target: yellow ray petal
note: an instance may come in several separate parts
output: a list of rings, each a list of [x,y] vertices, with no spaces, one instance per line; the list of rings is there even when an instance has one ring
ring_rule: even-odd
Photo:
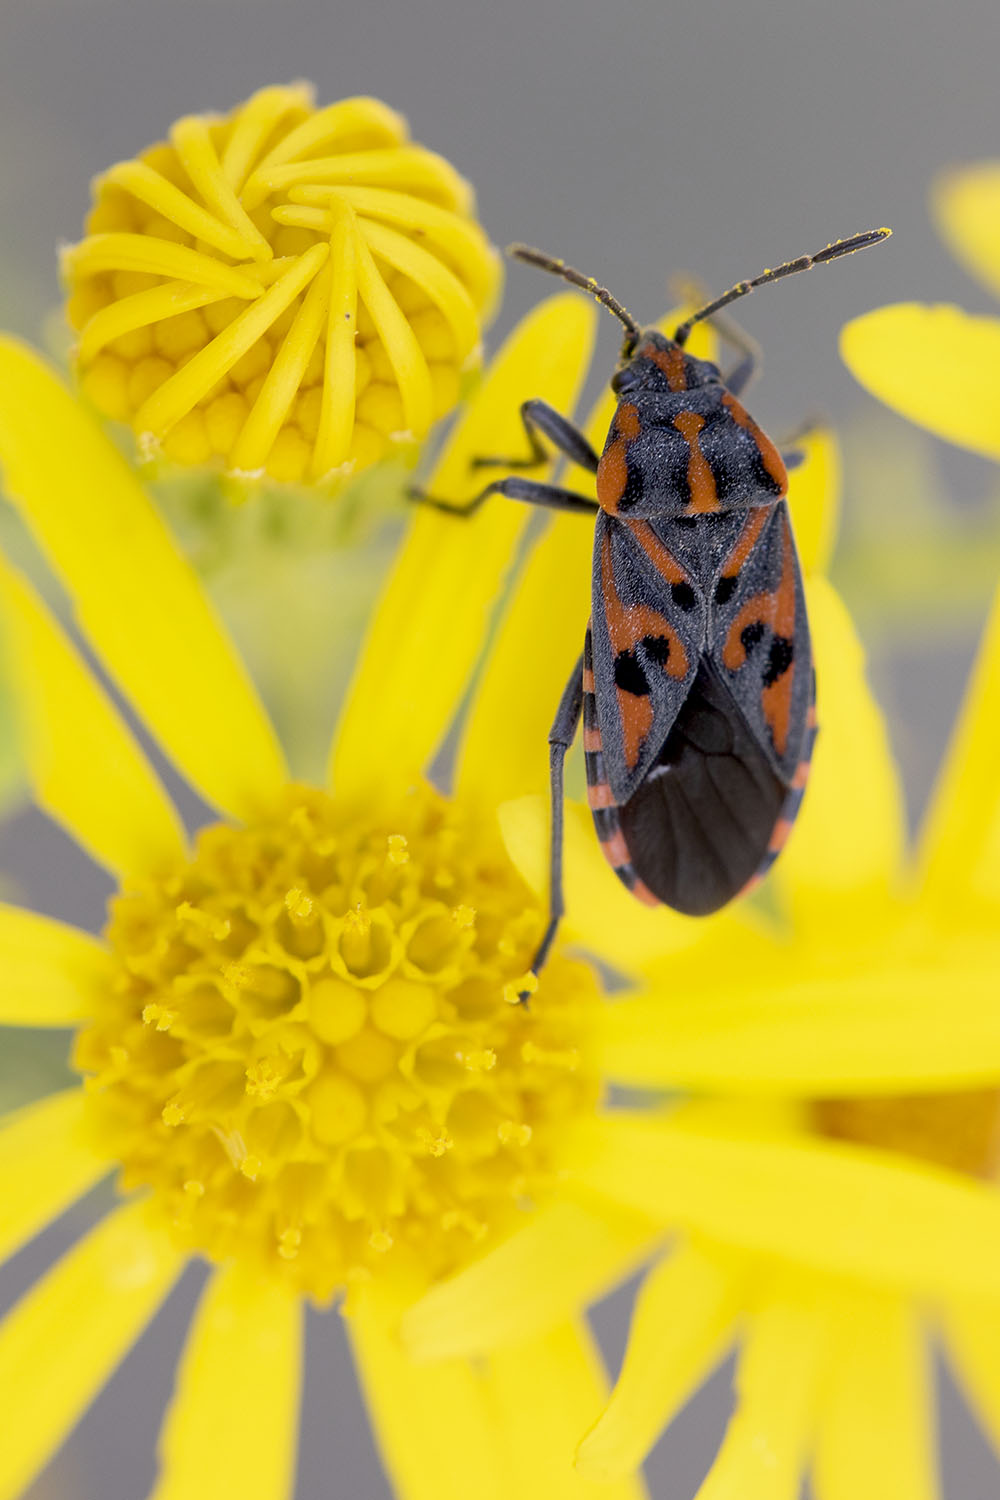
[[[294,1481],[303,1350],[301,1301],[285,1287],[236,1265],[216,1272],[208,1284],[192,1326],[178,1372],[175,1393],[160,1438],[160,1473],[150,1500],[216,1500],[227,1494],[246,1500],[280,1500],[291,1493]]]
[[[953,306],[905,303],[880,308],[847,323],[841,334],[841,356],[857,380],[875,396],[912,421],[947,440],[992,458],[1000,458],[1000,319],[972,316]],[[927,379],[929,360],[933,366],[933,379]]]
[[[86,1131],[83,1090],[76,1088],[50,1096],[0,1118],[0,1201],[4,1205],[0,1223],[0,1262],[10,1256],[110,1170],[110,1164],[93,1149]]]
[[[424,1359],[482,1354],[498,1346],[521,1341],[586,1307],[628,1274],[661,1233],[644,1218],[627,1213],[606,1213],[566,1199],[541,1209],[504,1244],[448,1281],[436,1285],[403,1317],[402,1336],[413,1358]]]
[[[35,799],[87,852],[117,875],[153,873],[182,854],[185,840],[177,815],[145,756],[120,714],[27,581],[0,557],[0,622],[5,642],[28,773]]]
[[[399,1305],[368,1285],[351,1300],[347,1326],[381,1456],[399,1500],[475,1500],[511,1500],[513,1478],[507,1453],[497,1439],[496,1422],[482,1373],[465,1361],[456,1359],[417,1364],[404,1353],[398,1337]]]
[[[883,719],[865,679],[863,650],[842,601],[826,580],[815,576],[807,591],[816,667],[819,732],[803,806],[790,839],[775,868],[774,882],[784,894],[797,925],[813,925],[829,932],[831,924],[849,917],[855,932],[868,912],[873,922],[879,920],[879,908],[901,871],[904,845],[904,821],[901,791]]]
[[[798,948],[764,942],[728,948],[723,962],[709,950],[677,955],[647,973],[648,993],[604,1007],[596,1035],[602,1073],[626,1085],[738,1094],[809,1096],[943,1090],[1000,1082],[1000,1008],[996,1004],[1000,959],[1000,945],[990,944],[967,960],[952,950],[925,961],[919,952],[910,961],[850,947],[807,961]]]
[[[0,1326],[0,1388],[4,1393],[4,1440],[0,1448],[0,1500],[13,1500],[48,1460],[149,1323],[183,1267],[184,1257],[148,1225],[145,1205],[133,1203],[117,1210],[70,1252],[16,1305]]]
[[[997,774],[997,745],[1000,734],[1000,594],[998,590],[981,643],[956,729],[927,816],[921,842],[922,895],[926,911],[962,912],[971,896],[995,904],[1000,898],[1000,785]]]
[[[622,1369],[608,1405],[579,1446],[578,1469],[588,1479],[603,1480],[628,1473],[641,1465],[657,1438],[706,1377],[733,1339],[746,1279],[718,1253],[712,1256],[687,1243],[668,1256],[648,1275],[637,1298]]]
[[[691,1121],[682,1110],[671,1120],[623,1116],[579,1126],[581,1154],[574,1180],[638,1211],[745,1248],[773,1254],[823,1270],[929,1294],[955,1295],[963,1291],[1000,1300],[1000,1194],[992,1187],[894,1154],[797,1134],[756,1135],[739,1127],[740,1110],[703,1107]]]
[[[34,912],[0,904],[0,971],[3,975],[3,987],[0,993],[0,1026],[57,1027],[73,1026],[91,1013],[93,999],[110,974],[110,961],[105,946],[89,934]]]
[[[588,808],[568,801],[565,810],[564,871],[567,916],[563,936],[577,940],[626,973],[641,972],[648,964],[668,954],[705,945],[710,954],[725,952],[730,933],[736,942],[755,920],[746,908],[703,919],[682,916],[664,907],[650,909],[630,894],[614,874],[600,850]],[[500,825],[508,851],[527,882],[544,898],[548,889],[549,799],[529,795],[503,804],[499,810]]]
[[[7,490],[74,599],[80,623],[109,671],[181,770],[211,803],[238,817],[251,815],[280,792],[286,776],[280,749],[262,708],[192,569],[181,556],[128,465],[45,365],[22,344],[0,338],[0,457]]]
[[[794,447],[803,453],[803,462],[790,471],[788,498],[800,560],[805,573],[826,572],[837,535],[841,496],[841,462],[838,444],[832,431],[817,427],[795,443]]]
[[[936,181],[931,196],[931,205],[938,228],[953,254],[974,274],[1000,295],[1000,162],[986,161],[945,173]]]
[[[377,610],[347,700],[330,768],[338,790],[355,791],[391,779],[409,781],[422,769],[441,738],[482,648],[491,612],[528,517],[527,507],[497,496],[469,520],[455,519],[428,509],[416,514]],[[572,293],[549,298],[522,321],[496,357],[427,484],[429,494],[459,503],[504,470],[471,468],[476,455],[524,452],[525,442],[518,414],[519,402],[536,395],[569,412],[587,367],[595,323],[594,309]]]
[[[584,1320],[562,1322],[542,1335],[494,1353],[489,1363],[499,1428],[506,1435],[514,1472],[512,1495],[536,1497],[540,1500],[591,1500],[596,1494],[607,1500],[642,1500],[646,1490],[639,1476],[623,1475],[596,1489],[590,1479],[574,1468],[573,1459],[581,1432],[591,1425],[607,1398],[607,1387],[599,1352]]]
[[[940,1318],[945,1348],[959,1384],[989,1436],[995,1449],[1000,1453],[1000,1362],[997,1357],[1000,1346],[1000,1311],[996,1306],[979,1305],[960,1298],[946,1306]]]
[[[828,1320],[814,1300],[805,1295],[783,1295],[766,1304],[752,1320],[736,1376],[737,1406],[714,1464],[698,1493],[697,1500],[797,1500],[816,1411],[819,1378],[829,1336]]]
[[[935,1500],[939,1494],[934,1447],[934,1405],[926,1341],[915,1311],[901,1300],[885,1295],[830,1291],[832,1320],[830,1368],[825,1376],[813,1476],[817,1500],[883,1500],[894,1494],[909,1500]]]

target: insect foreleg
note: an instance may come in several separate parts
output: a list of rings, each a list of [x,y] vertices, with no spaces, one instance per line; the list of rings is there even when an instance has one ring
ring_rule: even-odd
[[[523,402],[520,408],[521,419],[531,447],[531,455],[526,458],[480,456],[472,460],[473,467],[502,467],[514,469],[532,468],[548,460],[550,455],[540,440],[539,433],[547,438],[557,450],[578,465],[596,473],[600,459],[585,436],[565,417],[545,401],[533,399]]]
[[[549,919],[545,932],[529,968],[532,974],[538,974],[546,961],[557,932],[564,910],[562,860],[563,852],[564,791],[563,769],[565,756],[574,739],[581,715],[583,699],[583,658],[582,654],[575,666],[561,698],[549,735],[550,785],[550,836]],[[526,991],[519,997],[523,1001],[528,998]]]
[[[406,496],[411,500],[460,517],[468,517],[475,513],[489,496],[496,494],[541,507],[593,515],[600,509],[596,500],[559,487],[513,476],[491,482],[469,501],[457,504],[430,496],[418,487],[410,487]]]

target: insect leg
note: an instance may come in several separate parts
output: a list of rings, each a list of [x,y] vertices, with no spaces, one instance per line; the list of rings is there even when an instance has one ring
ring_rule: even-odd
[[[593,515],[600,509],[596,500],[556,486],[511,476],[491,483],[468,501],[457,504],[430,496],[418,487],[411,487],[406,494],[410,500],[465,518],[473,515],[490,495],[498,494],[530,504],[546,508],[571,511]]]
[[[545,401],[533,399],[523,402],[520,408],[521,419],[531,447],[531,455],[526,458],[479,456],[472,460],[472,467],[532,468],[547,460],[550,456],[540,440],[539,434],[545,436],[557,450],[578,465],[596,473],[599,462],[599,457],[585,436],[565,417]]]
[[[564,806],[563,768],[565,756],[574,739],[582,711],[583,695],[583,658],[582,654],[575,666],[561,698],[549,735],[551,823],[550,832],[549,922],[530,966],[531,974],[537,974],[545,963],[556,935],[564,910],[562,867]],[[525,992],[520,1000],[528,999]]]

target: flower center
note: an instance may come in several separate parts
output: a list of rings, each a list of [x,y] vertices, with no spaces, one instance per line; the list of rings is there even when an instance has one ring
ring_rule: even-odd
[[[868,1144],[941,1165],[974,1177],[993,1178],[1000,1172],[1000,1092],[993,1087],[953,1093],[826,1100],[813,1105],[815,1121],[822,1133],[836,1138]]]
[[[255,827],[212,826],[200,835],[193,860],[162,878],[130,886],[113,899],[107,936],[118,964],[117,978],[77,1043],[75,1064],[89,1075],[91,1105],[103,1138],[122,1165],[124,1187],[150,1186],[184,1241],[216,1258],[254,1256],[284,1270],[301,1288],[322,1300],[359,1269],[384,1269],[403,1258],[429,1276],[449,1271],[509,1224],[547,1190],[565,1123],[595,1106],[599,1085],[584,1048],[599,990],[587,966],[555,956],[527,1007],[515,1002],[545,918],[496,839],[429,789],[414,790],[380,826],[315,789],[291,788],[279,817]]]
[[[462,371],[478,359],[481,314],[497,290],[497,259],[474,217],[471,189],[444,159],[410,142],[405,120],[377,100],[358,97],[316,110],[308,86],[263,89],[225,117],[193,116],[178,121],[164,141],[98,178],[85,240],[63,253],[69,320],[80,336],[77,358],[84,389],[102,412],[133,425],[145,456],[160,452],[182,465],[218,462],[235,474],[295,481],[344,475],[378,460],[393,442],[422,440],[433,420],[455,406]]]

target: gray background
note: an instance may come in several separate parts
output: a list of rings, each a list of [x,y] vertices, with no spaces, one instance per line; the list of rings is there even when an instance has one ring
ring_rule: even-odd
[[[848,431],[848,523],[842,582],[861,617],[915,813],[923,799],[955,705],[999,553],[978,551],[978,567],[951,614],[934,597],[913,600],[915,631],[900,629],[879,612],[880,581],[894,570],[894,541],[908,534],[907,489],[883,457],[900,453],[915,487],[939,497],[938,536],[996,534],[996,480],[987,465],[913,438],[903,424],[877,414],[837,361],[836,330],[848,316],[883,302],[914,297],[992,308],[937,241],[925,211],[929,177],[945,165],[1000,154],[997,72],[1000,14],[995,0],[814,3],[810,0],[620,0],[619,5],[538,0],[336,0],[2,0],[0,33],[0,324],[36,339],[55,296],[54,244],[79,236],[89,176],[158,137],[183,112],[228,107],[263,83],[311,77],[322,101],[364,91],[380,95],[409,115],[416,137],[449,156],[477,184],[483,221],[497,241],[533,240],[605,279],[641,320],[662,311],[670,271],[693,271],[714,288],[869,225],[892,224],[890,245],[755,297],[741,316],[766,349],[766,372],[751,405],[766,426],[783,431],[822,406]],[[141,1496],[150,1480],[154,1436],[200,1273],[192,1269],[147,1337],[32,1491],[33,1497]],[[335,1319],[312,1321],[299,1496],[381,1500],[386,1495]],[[76,921],[98,924],[105,888],[65,839],[35,816],[20,814],[0,834],[2,863],[32,904]],[[687,1500],[705,1470],[729,1401],[725,1373],[703,1392],[660,1445],[649,1468],[658,1500]],[[969,1419],[946,1393],[942,1431],[950,1500],[975,1500],[997,1492],[997,1473]],[[102,1206],[98,1193],[0,1273],[0,1302],[8,1304]],[[44,1047],[7,1035],[0,1074],[8,1101],[49,1085],[58,1068]],[[550,287],[535,272],[512,271],[501,329]],[[623,1346],[629,1296],[620,1293],[596,1313],[612,1361]],[[617,340],[609,319],[600,346],[610,363]],[[943,625],[930,652],[919,623]]]

